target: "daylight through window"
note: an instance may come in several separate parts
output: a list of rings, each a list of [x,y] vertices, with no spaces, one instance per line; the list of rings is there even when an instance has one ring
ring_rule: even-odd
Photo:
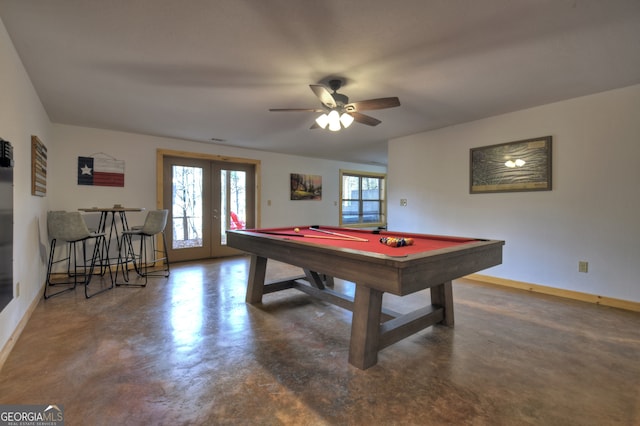
[[[345,171],[341,171],[341,194],[340,225],[347,226],[385,226],[386,222],[385,179],[387,175],[376,173],[372,173]]]

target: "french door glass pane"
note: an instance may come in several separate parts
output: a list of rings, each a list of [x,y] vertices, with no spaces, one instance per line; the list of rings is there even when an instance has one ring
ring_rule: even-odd
[[[203,243],[203,221],[203,168],[197,167],[172,165],[172,215],[173,219],[172,228],[172,249],[202,247]]]
[[[229,186],[230,190],[229,195],[229,201],[231,222],[229,228],[230,229],[245,229],[246,221],[246,171],[229,171]]]
[[[246,217],[247,213],[246,208],[246,172],[234,170],[221,170],[221,240],[221,244],[226,244],[226,230],[246,229]]]

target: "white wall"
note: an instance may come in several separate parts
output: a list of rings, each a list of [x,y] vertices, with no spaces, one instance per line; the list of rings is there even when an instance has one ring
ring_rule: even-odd
[[[46,211],[118,204],[150,208],[156,207],[156,149],[166,149],[247,158],[262,161],[262,226],[317,224],[334,225],[338,223],[338,178],[340,169],[385,172],[383,167],[276,154],[187,141],[96,129],[51,124],[7,33],[0,19],[0,91],[3,96],[0,105],[0,137],[11,142],[14,148],[14,243],[13,256],[14,288],[20,283],[19,296],[14,298],[0,314],[0,349],[5,348],[32,303],[42,299],[40,292],[45,277],[48,243],[46,229]],[[77,157],[90,155],[104,153],[125,161],[125,188],[77,186]],[[47,197],[31,196],[31,135],[38,135],[48,150]],[[289,201],[289,176],[290,172],[323,175],[323,196],[321,201]],[[141,223],[144,216],[132,214],[131,223]]]
[[[329,225],[338,225],[339,169],[382,172],[387,171],[384,167],[277,154],[210,144],[82,127],[54,124],[52,137],[59,142],[56,149],[49,152],[51,189],[51,209],[75,210],[83,207],[121,205],[152,209],[156,207],[156,150],[162,149],[261,160],[261,226],[302,225],[320,224]],[[77,166],[78,156],[94,156],[105,154],[125,161],[125,187],[77,186]],[[290,201],[290,173],[304,173],[322,176],[323,191],[322,200]],[[134,215],[128,219],[140,224],[143,219]]]
[[[187,141],[65,125],[50,124],[27,79],[25,87],[12,89],[10,97],[20,103],[30,96],[32,100],[19,108],[7,101],[0,106],[0,136],[14,143],[16,162],[15,171],[14,282],[21,282],[20,296],[12,301],[0,314],[0,348],[4,347],[32,302],[42,297],[39,291],[44,281],[45,273],[45,257],[48,252],[46,210],[75,210],[82,207],[105,206],[116,204],[154,209],[156,205],[156,149],[166,149],[261,160],[262,226],[319,224],[334,225],[338,223],[339,169],[386,172],[384,167],[276,154]],[[125,188],[77,186],[77,156],[90,156],[98,153],[104,153],[125,161]],[[30,196],[30,134],[38,134],[48,149],[47,197],[43,198]],[[304,173],[321,175],[323,179],[323,196],[321,201],[291,201],[289,191],[289,173]],[[143,223],[145,213],[131,213],[128,217],[130,224]],[[21,80],[27,78],[22,70]]]
[[[504,264],[483,273],[505,278],[640,302],[640,224],[637,219],[640,206],[640,169],[636,163],[640,155],[640,85],[394,140],[389,143],[389,229],[506,239]],[[52,126],[0,20],[0,94],[0,136],[14,145],[14,287],[20,284],[19,293],[0,314],[0,348],[4,347],[32,302],[41,299],[39,292],[44,279],[46,248],[46,210],[117,204],[155,208],[155,151],[159,148],[250,158],[262,160],[262,225],[337,224],[338,176],[339,168],[383,172],[384,168],[230,148],[172,139],[61,125]],[[468,190],[469,148],[546,135],[554,136],[554,190],[549,192],[469,195]],[[77,186],[77,157],[101,152],[126,161],[125,188]],[[38,135],[49,150],[47,197],[30,196],[30,135]],[[324,191],[322,201],[289,201],[289,173],[322,174]],[[589,274],[577,273],[577,260],[589,261]],[[410,200],[407,207],[399,207],[401,197]]]
[[[479,273],[496,277],[626,300],[640,302],[640,106],[640,85],[551,104],[389,141],[388,185],[389,229],[393,230],[469,236],[505,240],[503,264]],[[553,191],[486,194],[469,194],[469,148],[548,135],[553,137]],[[589,273],[578,273],[579,260],[589,261]],[[408,198],[408,207],[400,207],[400,198]]]
[[[0,137],[11,142],[14,150],[14,223],[13,227],[14,237],[13,258],[14,292],[19,283],[19,296],[14,298],[0,313],[0,349],[4,346],[34,299],[40,297],[39,292],[44,276],[44,261],[41,256],[46,256],[39,244],[39,231],[46,216],[47,205],[49,198],[31,196],[31,135],[36,135],[44,142],[48,149],[55,149],[55,142],[51,139],[50,122],[13,46],[2,21],[0,21],[0,87],[2,98],[0,105]],[[7,232],[3,228],[0,232]]]

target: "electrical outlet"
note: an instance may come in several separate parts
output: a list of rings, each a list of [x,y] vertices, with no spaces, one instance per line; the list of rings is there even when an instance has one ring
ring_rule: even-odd
[[[400,205],[404,207],[407,206],[407,199],[401,199],[400,201]]]
[[[588,273],[588,262],[586,261],[579,261],[578,264],[578,271],[584,273]]]

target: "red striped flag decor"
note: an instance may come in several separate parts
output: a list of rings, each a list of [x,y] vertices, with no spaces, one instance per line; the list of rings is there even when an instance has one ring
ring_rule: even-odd
[[[125,165],[123,160],[118,160],[111,158],[87,157],[78,157],[78,185],[103,186],[120,187],[124,187],[124,171]]]

